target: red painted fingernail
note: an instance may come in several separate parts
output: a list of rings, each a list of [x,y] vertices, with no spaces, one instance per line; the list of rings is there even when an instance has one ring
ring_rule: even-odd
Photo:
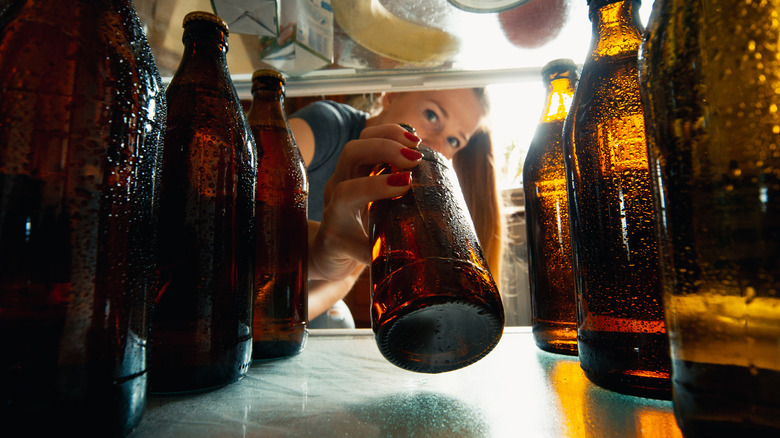
[[[406,131],[405,130],[404,135],[407,139],[416,143],[418,143],[422,140],[420,138],[411,132]]]
[[[407,159],[412,161],[416,161],[420,160],[423,156],[422,153],[414,149],[408,148],[404,148],[402,149],[401,150],[401,154]]]
[[[387,181],[388,186],[405,186],[410,184],[411,178],[411,171],[404,171],[402,172],[394,173],[388,176]]]

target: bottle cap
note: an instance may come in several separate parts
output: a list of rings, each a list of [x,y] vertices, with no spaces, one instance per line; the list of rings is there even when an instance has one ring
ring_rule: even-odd
[[[186,27],[189,22],[196,21],[204,21],[212,23],[217,25],[226,35],[230,33],[229,32],[228,24],[218,16],[209,12],[201,11],[194,11],[189,13],[184,17],[182,26]]]
[[[284,76],[278,71],[271,69],[261,69],[255,71],[252,75],[251,81],[253,81],[258,78],[265,77],[273,78],[280,80],[284,85],[285,81]]]
[[[573,60],[566,58],[562,58],[560,59],[556,59],[549,62],[542,67],[541,72],[542,77],[544,78],[552,72],[555,71],[561,72],[568,71],[577,71],[578,67]]]
[[[407,123],[400,123],[399,125],[404,128],[407,132],[414,134],[416,134],[416,131],[414,127]]]
[[[609,4],[618,2],[619,1],[624,1],[622,0],[587,0],[587,3],[589,7],[595,7],[599,8],[605,6]],[[640,4],[643,2],[640,0],[633,0],[636,4]]]

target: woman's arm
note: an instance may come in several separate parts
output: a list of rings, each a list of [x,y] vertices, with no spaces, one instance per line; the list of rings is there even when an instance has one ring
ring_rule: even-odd
[[[322,223],[309,221],[309,279],[341,280],[354,271],[360,264],[367,265],[370,260],[370,247],[367,229],[367,204],[372,201],[400,196],[410,188],[411,172],[407,170],[389,174],[369,176],[370,172],[379,163],[389,163],[400,169],[408,169],[418,165],[423,155],[415,149],[420,140],[409,136],[403,128],[397,125],[383,125],[365,129],[360,139],[347,143],[339,159],[336,170],[326,185],[325,194],[325,206]]]
[[[289,118],[288,124],[302,156],[305,166],[308,167],[313,159],[315,150],[315,141],[313,132],[309,124],[301,118]]]
[[[407,169],[416,166],[423,156],[414,149],[420,141],[397,125],[386,125],[366,129],[359,139],[347,143],[338,161],[335,172],[328,181],[325,191],[325,205],[322,222],[309,221],[309,320],[314,319],[347,295],[370,260],[371,252],[367,229],[367,204],[372,201],[400,196],[410,188],[411,172],[403,171],[387,175],[368,176],[378,163],[389,163],[401,169]]]
[[[320,280],[310,280],[308,286],[308,319],[312,320],[325,312],[340,300],[345,298],[366,267],[362,264],[357,266],[353,272],[342,279],[334,281]]]

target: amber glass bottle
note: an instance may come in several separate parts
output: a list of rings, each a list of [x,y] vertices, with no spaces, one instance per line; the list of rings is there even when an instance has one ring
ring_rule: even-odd
[[[528,245],[533,334],[538,347],[549,352],[577,355],[577,328],[575,292],[571,256],[568,209],[562,139],[563,124],[572,101],[577,81],[577,66],[571,59],[559,59],[549,63],[542,68],[542,77],[547,90],[542,115],[524,163],[522,175],[525,200],[525,214]]]
[[[780,47],[780,30],[776,18],[780,10],[778,2],[758,2],[657,0],[640,57],[642,94],[647,110],[649,148],[657,210],[663,286],[672,357],[674,408],[678,423],[686,437],[736,436],[780,436],[780,235],[780,111]]]
[[[578,306],[578,350],[581,366],[590,380],[605,388],[628,394],[670,399],[670,362],[661,295],[654,215],[646,146],[643,108],[639,93],[637,63],[643,29],[638,14],[639,0],[589,0],[589,13],[593,28],[591,50],[585,61],[572,105],[564,127],[564,145],[576,290]]]
[[[0,9],[0,331],[3,345],[0,359],[0,422],[4,431],[14,436],[17,432],[50,435],[125,435],[137,424],[145,408],[147,371],[147,298],[153,293],[159,175],[166,104],[157,68],[131,1],[112,1],[48,1],[6,2]]]
[[[273,70],[257,70],[252,77],[252,104],[247,117],[256,143],[258,166],[256,194],[254,290],[253,337],[253,359],[261,359],[294,355],[303,350],[307,338],[308,230],[307,220],[308,180],[303,160],[288,125],[283,105],[285,80],[281,74]]]
[[[389,361],[400,367],[418,372],[435,373],[453,370],[469,365],[488,354],[500,340],[504,323],[504,314],[501,299],[483,254],[454,170],[443,155],[421,145],[423,161],[412,170],[412,188],[401,197],[373,202],[369,208],[369,236],[373,247],[370,268],[370,280],[372,287],[372,326],[379,349]],[[390,172],[391,166],[383,166],[377,173]]]
[[[252,299],[254,195],[256,175],[255,147],[248,124],[226,66],[228,26],[215,15],[205,12],[193,12],[185,15],[183,40],[185,48],[181,63],[166,92],[169,105],[163,163],[160,232],[159,287],[153,319],[150,377],[150,387],[153,392],[179,392],[215,387],[235,381],[245,375],[251,362],[251,309]]]

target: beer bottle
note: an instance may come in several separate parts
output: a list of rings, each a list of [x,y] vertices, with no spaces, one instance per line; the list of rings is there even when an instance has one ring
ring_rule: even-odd
[[[577,326],[569,228],[568,205],[563,157],[562,135],[563,125],[574,94],[577,80],[577,66],[571,59],[557,59],[542,67],[542,75],[547,91],[541,118],[526,156],[522,173],[525,198],[525,212],[528,247],[533,334],[537,347],[550,352],[573,355],[577,355]]]
[[[151,392],[181,392],[220,386],[237,380],[245,375],[251,362],[251,325],[254,200],[256,165],[254,142],[226,65],[228,27],[220,18],[208,12],[190,12],[183,19],[183,40],[185,48],[181,62],[166,92],[169,105],[163,161],[160,232],[159,287],[153,319],[150,377]]]
[[[422,162],[412,169],[412,188],[399,198],[376,201],[370,204],[368,226],[373,249],[370,267],[370,281],[372,288],[372,326],[379,349],[390,362],[402,368],[418,372],[437,373],[462,368],[480,359],[490,352],[499,341],[503,331],[504,315],[501,299],[483,254],[454,170],[443,155],[421,145]],[[383,165],[375,173],[393,172],[392,166]]]
[[[675,416],[685,437],[736,436],[780,436],[780,342],[780,155],[778,143],[780,124],[778,85],[780,81],[780,30],[775,19],[780,11],[778,2],[756,2],[659,0],[655,5],[640,56],[640,85],[646,108],[648,140],[660,246],[663,290],[670,339]]]
[[[626,394],[665,399],[670,398],[670,363],[660,287],[657,247],[645,134],[643,109],[639,93],[637,63],[643,29],[638,14],[639,0],[588,0],[593,32],[590,52],[586,58],[571,108],[564,125],[564,148],[576,293],[578,306],[578,350],[581,366],[591,381],[605,388]]]
[[[54,435],[81,433],[92,436],[124,436],[138,424],[146,405],[147,371],[147,298],[152,296],[154,285],[159,172],[165,116],[165,101],[161,80],[139,20],[130,0],[60,2],[60,1],[6,2],[0,9],[0,331],[3,342],[0,365],[0,424],[11,435],[35,433]]]
[[[258,170],[255,197],[255,230],[256,234],[254,276],[253,359],[259,359],[293,355],[302,351],[307,337],[308,232],[307,217],[308,180],[302,157],[289,128],[283,106],[285,80],[281,74],[273,70],[258,70],[252,76],[252,90],[253,100],[248,115],[249,122],[257,149]]]

